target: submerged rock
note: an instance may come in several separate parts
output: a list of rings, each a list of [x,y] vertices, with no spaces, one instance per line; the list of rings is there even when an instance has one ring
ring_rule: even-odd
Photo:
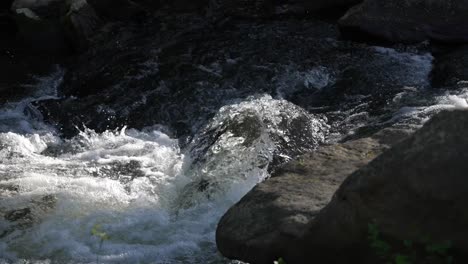
[[[468,11],[468,1],[464,0],[408,0],[404,1],[398,0],[367,0],[360,4],[350,9],[339,21],[342,31],[346,37],[357,39],[365,39],[369,37],[376,38],[392,42],[415,43],[430,39],[445,42],[468,42],[468,18],[466,14]]]
[[[351,260],[362,263],[375,263],[386,260],[375,259],[376,252],[368,238],[369,224],[378,229],[379,239],[387,241],[390,248],[385,257],[390,257],[397,253],[404,241],[409,241],[422,248],[449,240],[452,257],[457,261],[467,256],[468,242],[466,236],[468,180],[466,176],[468,156],[466,150],[468,143],[466,133],[468,122],[468,111],[454,111],[440,113],[413,135],[401,142],[346,178],[347,174],[375,156],[375,149],[369,147],[367,151],[343,156],[353,161],[349,167],[335,158],[341,145],[331,146],[332,152],[328,154],[319,151],[287,167],[285,173],[266,181],[255,188],[226,213],[219,224],[217,232],[218,247],[225,256],[255,263],[268,263],[281,256],[289,263],[302,263],[306,260],[318,260],[322,263],[341,263]],[[321,173],[317,166],[309,168],[299,163],[320,164],[321,159],[332,163],[325,167],[326,177],[320,178]],[[345,177],[346,179],[329,202],[334,189]],[[362,140],[357,146],[362,149],[367,149]],[[423,255],[424,259],[432,257]]]

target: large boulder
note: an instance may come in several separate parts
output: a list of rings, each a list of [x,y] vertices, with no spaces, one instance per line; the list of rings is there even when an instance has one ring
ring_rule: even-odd
[[[321,263],[345,263],[351,259],[357,263],[375,263],[393,261],[393,257],[401,257],[406,247],[411,247],[405,258],[411,259],[412,263],[447,263],[450,259],[455,263],[465,263],[468,252],[467,226],[468,216],[466,205],[468,201],[467,153],[468,141],[466,134],[468,127],[468,111],[464,110],[450,112],[444,112],[436,116],[412,136],[397,144],[364,167],[349,175],[332,198],[330,203],[312,218],[296,205],[301,200],[304,204],[303,208],[311,207],[317,201],[313,198],[287,201],[283,197],[293,197],[295,193],[310,197],[320,197],[322,181],[315,183],[302,179],[290,189],[288,181],[276,186],[277,190],[268,192],[267,186],[273,186],[274,178],[257,187],[226,213],[220,223],[217,232],[217,242],[222,253],[231,258],[238,258],[257,263],[266,263],[276,257],[283,257],[287,263],[304,263],[304,260],[317,260]],[[296,217],[289,220],[283,216],[296,209]],[[250,210],[269,206],[268,210]],[[264,246],[275,246],[271,250]],[[379,255],[382,259],[375,259]],[[257,197],[256,201],[250,198]]]
[[[88,4],[86,0],[78,0],[70,3],[67,14],[62,18],[62,23],[65,30],[65,33],[68,39],[71,44],[77,51],[81,51],[87,49],[91,38],[95,35],[96,30],[99,28],[102,23],[101,19],[97,15],[93,7]]]
[[[17,0],[13,3],[12,8],[16,14],[15,16],[18,33],[19,44],[23,46],[32,53],[45,53],[57,55],[68,55],[74,51],[82,51],[87,48],[90,40],[95,34],[98,28],[102,25],[101,20],[96,13],[93,7],[85,0],[47,1]]]
[[[335,192],[348,175],[366,164],[387,148],[391,143],[399,140],[407,135],[407,131],[387,129],[371,137],[323,147],[314,152],[303,156],[281,168],[267,181],[258,185],[224,215],[218,226],[216,236],[218,248],[222,254],[229,258],[238,259],[252,263],[271,263],[280,257],[289,257],[287,253],[291,247],[290,243],[304,236],[304,231],[317,215],[330,201]]]
[[[44,19],[29,8],[20,8],[15,10],[15,21],[18,28],[17,38],[18,40],[18,44],[23,47],[24,52],[34,54],[40,53],[44,54],[45,53],[58,56],[67,55],[70,51],[69,46],[61,26],[56,20]]]
[[[468,82],[468,45],[464,45],[456,48],[450,47],[446,49],[438,51],[435,55],[435,61],[433,70],[431,75],[432,83],[433,87],[452,88],[457,88],[467,84]]]
[[[468,0],[366,0],[361,4],[356,6],[349,10],[339,21],[342,31],[345,37],[356,38],[361,39],[370,37],[392,42],[416,43],[429,39],[445,42],[464,42],[468,41],[468,6]]]

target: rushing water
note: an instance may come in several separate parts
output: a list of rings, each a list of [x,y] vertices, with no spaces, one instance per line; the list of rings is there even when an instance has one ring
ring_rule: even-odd
[[[22,101],[6,105],[0,112],[0,213],[0,257],[4,262],[39,261],[86,263],[222,263],[227,262],[217,253],[214,241],[215,225],[223,213],[257,183],[268,176],[268,164],[274,159],[274,152],[281,156],[280,141],[288,145],[290,134],[287,124],[299,117],[304,124],[303,136],[312,148],[324,140],[328,126],[322,121],[284,100],[276,100],[268,96],[253,97],[244,101],[223,107],[183,152],[177,142],[153,126],[140,131],[124,128],[99,134],[87,128],[72,139],[62,139],[54,128],[42,122],[40,114],[30,102],[55,97],[55,89],[60,81],[63,73],[59,71],[40,81],[35,95]]]
[[[4,105],[0,110],[0,262],[11,263],[229,263],[217,252],[214,240],[217,221],[228,208],[237,201],[257,183],[268,177],[270,165],[288,160],[293,156],[313,149],[330,138],[336,139],[343,135],[331,130],[334,125],[324,117],[320,118],[283,99],[287,83],[300,81],[306,86],[321,89],[335,80],[325,67],[316,67],[304,72],[279,76],[278,99],[263,94],[236,101],[218,110],[216,115],[198,132],[184,149],[179,148],[178,140],[169,136],[161,126],[148,127],[141,130],[121,128],[117,130],[98,133],[86,128],[72,139],[62,139],[55,128],[43,122],[41,115],[31,102],[56,97],[56,89],[64,73],[59,69],[54,73],[39,80],[34,94],[24,100]],[[422,87],[408,87],[391,99],[394,109],[390,118],[375,121],[379,124],[419,126],[433,114],[441,110],[468,106],[468,88],[450,92],[429,92]],[[384,56],[406,62],[416,70],[414,74],[407,74],[409,79],[416,78],[413,82],[427,84],[431,57],[398,52],[388,49],[375,49]],[[340,125],[357,124],[351,113]]]

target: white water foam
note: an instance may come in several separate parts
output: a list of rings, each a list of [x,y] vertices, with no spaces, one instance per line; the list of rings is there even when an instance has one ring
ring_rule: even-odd
[[[298,112],[284,101],[275,100],[270,97],[255,98],[223,108],[208,124],[202,135],[196,136],[192,150],[206,143],[206,152],[198,159],[194,156],[197,152],[184,153],[178,146],[178,141],[151,127],[141,130],[123,128],[119,130],[100,133],[87,129],[74,138],[67,140],[62,139],[53,128],[42,122],[39,114],[31,102],[55,97],[55,89],[61,78],[62,72],[42,81],[50,85],[46,88],[38,86],[38,92],[30,98],[3,107],[0,112],[0,262],[9,263],[229,263],[216,251],[215,238],[216,224],[224,212],[256,184],[268,176],[268,165],[276,148],[272,135],[276,131],[279,137],[287,135],[286,131],[277,131],[281,123],[295,118]],[[248,113],[255,113],[264,125],[259,124],[258,133],[248,139],[249,135],[237,135],[231,131],[223,131],[222,127],[235,117]],[[317,142],[323,140],[321,121],[311,122],[311,136],[317,137]],[[196,138],[209,138],[209,131],[220,131],[220,136],[213,141],[202,142]]]
[[[399,109],[387,123],[391,123],[398,122],[406,124],[414,123],[413,127],[416,129],[420,127],[434,115],[442,111],[448,110],[463,109],[468,109],[468,85],[466,88],[462,88],[454,90],[441,91],[441,94],[433,96],[430,103],[425,104],[421,106],[405,106]]]

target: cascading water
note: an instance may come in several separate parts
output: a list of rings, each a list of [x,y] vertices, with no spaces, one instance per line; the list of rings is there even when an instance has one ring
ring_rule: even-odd
[[[325,122],[284,100],[276,100],[268,96],[256,96],[222,108],[184,151],[179,148],[177,140],[152,127],[139,130],[125,128],[99,133],[86,129],[71,139],[62,139],[54,128],[43,123],[31,102],[53,97],[64,72],[59,70],[48,78],[43,79],[32,97],[6,106],[0,111],[0,158],[0,261],[9,263],[228,263],[217,252],[214,240],[216,224],[223,213],[257,183],[267,177],[269,164],[277,157],[287,156],[287,146],[302,138],[303,150],[312,149],[324,141],[328,128]],[[299,120],[301,131],[294,131]]]
[[[261,24],[240,23],[235,26],[201,31],[197,28],[175,37],[172,29],[133,36],[125,30],[86,55],[83,60],[87,61],[101,54],[95,63],[79,63],[60,100],[50,100],[58,97],[56,90],[65,72],[60,69],[39,81],[30,97],[0,106],[0,263],[230,263],[216,251],[215,238],[216,224],[225,211],[280,164],[325,142],[334,142],[350,135],[362,136],[357,129],[364,127],[405,126],[416,127],[440,110],[467,106],[468,88],[450,92],[430,90],[428,78],[433,58],[428,52],[409,47],[402,50],[389,49],[339,41],[335,27],[321,23],[288,20]],[[133,127],[143,127],[157,122],[179,127],[179,135],[192,139],[187,143],[170,137],[169,129],[157,125],[137,130],[124,128],[99,133],[87,128],[71,139],[61,138],[60,132],[74,135],[76,124],[81,128],[81,121],[102,131],[109,126],[125,123]],[[35,106],[42,104],[42,111],[49,121],[58,123],[64,131],[45,123]],[[186,24],[168,23],[185,29]]]

